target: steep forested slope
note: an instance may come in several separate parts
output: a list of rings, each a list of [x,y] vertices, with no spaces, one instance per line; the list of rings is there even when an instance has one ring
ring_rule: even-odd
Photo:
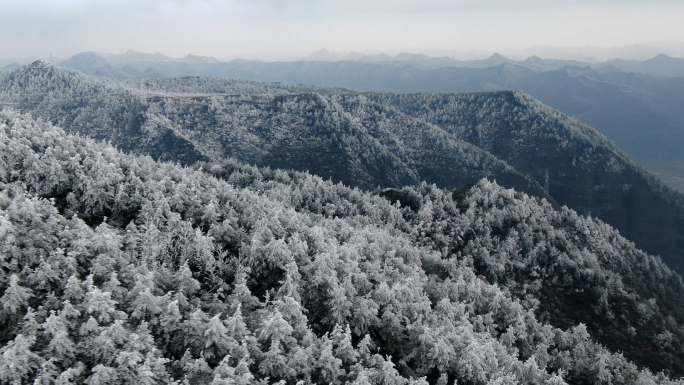
[[[531,61],[515,64],[493,61],[485,68],[472,68],[474,63],[461,63],[461,68],[453,67],[422,69],[409,63],[319,62],[293,62],[269,63],[242,61],[227,63],[202,63],[198,64],[141,60],[129,64],[142,71],[151,66],[172,77],[192,76],[210,76],[310,84],[321,86],[347,87],[360,91],[407,93],[424,92],[465,92],[507,90],[520,90],[569,115],[577,118],[597,129],[643,165],[684,178],[684,156],[680,150],[684,144],[684,113],[680,107],[684,102],[684,77],[667,78],[639,73],[613,72],[591,68],[586,64],[569,62],[553,66],[554,70],[534,70],[538,67]],[[624,68],[644,73],[645,68]]]
[[[21,69],[4,74],[0,82],[1,96],[0,105],[11,107],[18,110],[31,111],[34,116],[53,121],[73,131],[82,133],[98,139],[110,140],[120,148],[141,153],[153,154],[157,158],[189,164],[208,158],[178,131],[163,127],[151,132],[142,131],[142,115],[147,107],[147,99],[166,94],[162,87],[156,87],[154,79],[141,83],[133,82],[126,84],[99,77],[85,76],[55,67],[46,62],[38,61]],[[244,81],[212,81],[213,89],[232,94],[289,93],[297,87],[281,84],[273,84]],[[185,79],[182,83],[193,89],[194,94],[205,92],[207,80],[198,85],[195,79]],[[170,79],[166,87],[180,87]],[[147,91],[148,87],[158,92]]]
[[[359,94],[345,90],[212,78],[189,78],[119,82],[87,76],[57,68],[43,62],[5,74],[0,84],[0,97],[7,105],[53,122],[75,132],[110,141],[121,149],[187,165],[200,161],[217,161],[230,157],[255,165],[311,172],[334,181],[369,189],[380,187],[400,187],[426,181],[444,188],[456,188],[484,177],[497,180],[499,184],[567,205],[585,215],[592,215],[608,222],[648,252],[660,255],[674,269],[681,270],[684,245],[684,221],[680,196],[659,185],[655,179],[637,166],[595,130],[555,111],[522,94],[506,92],[473,94]]]
[[[151,155],[155,158],[190,164],[200,160],[219,160],[230,157],[252,164],[312,172],[323,177],[368,189],[416,184],[423,180],[448,188],[456,188],[484,177],[495,179],[503,185],[552,200],[533,179],[521,174],[492,155],[432,125],[372,103],[363,96],[338,90],[218,79],[195,78],[119,83],[88,77],[38,62],[7,77],[0,93],[15,108],[49,120],[73,131],[109,141],[124,150]]]
[[[459,138],[486,150],[522,172],[533,177],[541,184],[546,185],[550,194],[559,204],[571,207],[584,215],[592,215],[605,221],[620,230],[623,235],[650,253],[658,254],[672,267],[680,271],[684,266],[682,256],[684,244],[684,202],[681,195],[659,184],[655,178],[637,165],[603,136],[591,128],[548,107],[521,93],[502,92],[475,94],[370,94],[371,100],[393,105],[405,113],[438,126]]]
[[[210,171],[221,178],[147,158],[122,155],[114,149],[14,113],[0,113],[0,309],[2,316],[0,381],[11,384],[65,382],[93,384],[160,383],[185,380],[191,383],[359,383],[374,384],[442,383],[619,384],[669,383],[666,377],[639,370],[620,354],[598,345],[587,330],[601,338],[604,322],[628,323],[627,333],[639,344],[629,352],[644,363],[652,355],[660,355],[652,367],[681,374],[683,282],[658,260],[641,252],[607,226],[566,209],[558,212],[547,204],[484,181],[467,190],[450,193],[427,185],[382,193],[390,201],[306,174],[253,168],[233,163],[212,166]],[[567,303],[548,300],[562,294],[586,302],[589,306],[565,309]],[[575,320],[587,314],[588,329]],[[561,324],[557,329],[537,317]]]
[[[659,258],[647,257],[616,231],[600,221],[582,218],[566,207],[556,212],[547,205],[539,207],[528,198],[510,191],[497,191],[484,182],[475,186],[461,189],[448,196],[431,188],[395,190],[384,192],[392,201],[405,199],[419,209],[414,213],[406,210],[405,217],[411,225],[415,242],[450,253],[475,270],[478,276],[504,287],[527,307],[534,308],[539,318],[561,328],[566,328],[581,322],[586,324],[593,337],[612,349],[624,352],[627,357],[651,368],[669,368],[679,373],[683,363],[684,345],[671,350],[674,345],[657,343],[668,338],[674,330],[667,325],[684,316],[681,306],[683,295],[680,276],[672,271],[662,274],[663,264]],[[651,321],[651,311],[663,312]]]
[[[537,74],[534,79],[506,85],[507,89],[519,89],[548,105],[576,118],[598,130],[645,167],[684,177],[684,156],[681,149],[684,144],[684,111],[678,107],[684,104],[684,78],[663,78],[641,74],[617,72],[611,73],[601,73],[593,71],[581,73],[571,68]]]
[[[357,95],[341,95],[300,94],[288,96],[216,96],[192,99],[176,98],[150,99],[144,115],[145,129],[149,126],[172,127],[181,132],[214,160],[230,157],[261,166],[310,171],[325,178],[368,189],[378,186],[393,187],[415,184],[423,180],[449,188],[456,188],[484,177],[495,179],[506,185],[541,196],[547,196],[538,184],[489,154],[434,126],[371,102],[367,98]]]

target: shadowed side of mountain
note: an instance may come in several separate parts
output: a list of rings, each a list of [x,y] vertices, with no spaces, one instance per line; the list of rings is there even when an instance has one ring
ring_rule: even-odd
[[[681,272],[684,268],[684,208],[682,195],[664,186],[594,129],[562,114],[521,93],[501,92],[496,94],[481,93],[469,94],[421,94],[401,95],[379,94],[369,96],[372,100],[393,105],[408,114],[432,123],[464,140],[488,151],[522,172],[529,175],[546,188],[559,204],[566,205],[585,215],[597,217],[616,227],[626,237],[648,252],[660,255],[669,266]]]

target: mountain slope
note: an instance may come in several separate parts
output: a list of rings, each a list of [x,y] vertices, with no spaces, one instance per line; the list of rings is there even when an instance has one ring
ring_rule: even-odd
[[[684,77],[684,59],[671,57],[664,54],[660,54],[652,58],[641,62],[637,61],[613,61],[607,62],[618,66],[625,70],[639,72],[668,77]]]
[[[638,334],[661,331],[648,348],[666,358],[681,349],[682,281],[658,260],[640,252],[607,226],[485,182],[457,195],[425,185],[403,191],[418,198],[422,207],[416,212],[363,192],[299,173],[257,169],[236,164],[211,168],[226,181],[179,166],[154,162],[149,158],[126,156],[109,147],[13,113],[0,113],[0,220],[2,329],[0,382],[7,383],[64,380],[79,383],[171,382],[210,383],[321,383],[422,384],[429,383],[630,384],[675,382],[636,368],[620,354],[602,347],[568,314],[569,329],[563,330],[538,321],[535,310],[555,304],[538,291],[581,288],[600,310],[618,319],[640,311]],[[519,266],[504,274],[486,259],[486,251],[499,254],[508,249],[497,262]],[[532,261],[546,254],[533,246],[558,248],[543,266]],[[500,282],[501,286],[476,277],[476,270]],[[664,359],[660,364],[678,372],[676,363]],[[443,242],[451,242],[461,250],[442,249]],[[516,244],[534,247],[511,252]],[[536,243],[523,239],[538,233]]]
[[[646,75],[615,72],[611,73],[600,73],[594,72],[578,74],[568,70],[543,72],[536,78],[509,85],[509,88],[522,90],[548,105],[576,118],[600,131],[641,164],[649,168],[684,177],[684,172],[679,168],[684,162],[684,156],[680,150],[684,142],[684,114],[679,107],[684,101],[684,78],[662,78]]]
[[[211,79],[191,78],[125,83],[108,83],[102,80],[97,92],[82,75],[39,64],[7,76],[2,93],[4,100],[12,101],[14,108],[42,117],[69,129],[96,138],[108,140],[124,150],[151,155],[157,159],[178,161],[184,164],[210,160],[216,161],[230,157],[252,164],[313,172],[320,176],[367,189],[415,184],[423,180],[448,188],[455,188],[485,177],[496,179],[503,185],[553,200],[534,180],[520,173],[490,154],[434,126],[372,103],[364,96],[348,93],[336,94],[339,90]],[[41,84],[52,91],[48,99],[43,91],[24,89],[24,84]],[[72,94],[79,94],[79,104],[72,103]],[[307,93],[272,95],[268,93],[297,92]],[[208,94],[204,92],[221,92],[225,94]]]
[[[32,112],[35,116],[39,116],[94,138],[111,141],[124,150],[152,154],[157,158],[191,164],[199,160],[209,159],[179,132],[163,127],[154,132],[141,131],[142,125],[141,116],[146,108],[146,98],[159,95],[145,90],[148,86],[154,88],[155,80],[147,80],[143,82],[120,83],[103,78],[78,75],[78,73],[57,68],[45,62],[38,61],[17,71],[11,71],[3,76],[1,80],[2,96],[1,105]],[[268,84],[246,81],[242,82],[226,81],[218,85],[224,91],[230,89],[237,93],[251,93],[288,92],[296,87],[279,84]],[[189,84],[193,85],[193,79],[188,79]],[[172,79],[169,84],[175,84]]]
[[[68,69],[75,70],[91,75],[107,77],[119,80],[130,79],[129,75],[120,69],[113,66],[103,58],[92,52],[84,52],[60,63],[60,66]]]
[[[151,67],[170,77],[195,76],[211,76],[339,87],[346,87],[361,91],[411,93],[416,92],[457,92],[511,90],[520,90],[569,115],[577,118],[597,129],[642,164],[656,170],[684,177],[684,156],[680,150],[684,145],[684,116],[680,107],[684,102],[684,79],[620,72],[607,73],[605,68],[592,69],[584,63],[544,60],[540,64],[539,60],[517,64],[506,63],[489,68],[419,68],[407,62],[287,62],[271,63],[255,62],[207,63],[193,64],[162,61],[140,61],[132,64],[141,72]],[[654,65],[662,62],[661,58],[654,58]]]
[[[660,255],[674,270],[681,271],[684,245],[681,197],[661,186],[597,132],[525,96],[512,93],[402,95],[376,94],[365,96],[342,90],[208,78],[189,78],[127,82],[120,83],[88,77],[38,63],[7,75],[0,95],[14,107],[95,138],[109,140],[119,148],[159,159],[191,164],[197,161],[218,161],[230,157],[255,165],[311,172],[334,181],[369,189],[380,187],[400,187],[426,181],[444,188],[457,188],[485,177],[497,180],[501,185],[567,205],[585,215],[592,215],[608,222],[648,252]]]
[[[681,195],[659,184],[655,178],[636,164],[603,136],[590,127],[559,113],[521,93],[501,92],[495,95],[489,94],[412,94],[408,95],[376,94],[368,96],[373,100],[392,105],[410,115],[435,124],[459,138],[486,150],[509,164],[521,172],[531,176],[544,186],[559,204],[571,207],[584,215],[592,215],[619,229],[624,236],[636,243],[638,247],[661,256],[671,268],[681,271],[684,265],[681,251],[684,247],[684,201]]]

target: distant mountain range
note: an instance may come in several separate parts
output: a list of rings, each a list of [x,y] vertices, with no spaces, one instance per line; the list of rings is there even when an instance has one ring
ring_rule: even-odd
[[[532,46],[525,49],[513,50],[508,50],[503,53],[509,56],[519,58],[524,57],[537,56],[567,60],[575,60],[587,62],[597,62],[611,60],[617,58],[621,58],[631,60],[645,60],[660,54],[665,54],[676,57],[684,57],[684,42],[657,42],[646,44],[636,44],[614,47],[601,47],[588,45],[572,47],[540,46]]]
[[[308,62],[340,62],[345,61],[365,63],[386,63],[405,64],[421,69],[433,69],[447,67],[483,68],[497,66],[505,63],[518,64],[532,69],[544,71],[558,69],[569,66],[588,67],[604,72],[621,71],[636,72],[667,77],[684,76],[684,59],[658,54],[650,59],[641,61],[637,60],[613,59],[606,61],[586,61],[555,59],[544,59],[534,55],[522,61],[513,60],[496,53],[485,59],[467,60],[460,60],[450,57],[433,57],[422,54],[416,54],[403,52],[393,56],[384,53],[368,54],[353,52],[343,54],[323,49],[314,53],[306,55],[295,61]],[[230,63],[261,62],[256,60],[235,59],[229,62],[224,62],[213,57],[198,56],[190,54],[182,58],[172,58],[158,53],[154,54],[142,53],[130,50],[123,54],[109,54],[90,52],[81,53],[63,62],[62,66],[95,75],[100,67],[110,65],[120,68],[131,66],[142,72],[149,67],[156,67],[160,63],[179,63],[205,65],[223,65]],[[202,69],[185,66],[185,71],[220,71],[220,69]],[[105,59],[106,63],[97,61],[94,56]],[[131,78],[140,78],[145,76],[129,74]],[[197,76],[197,73],[187,73],[182,76]]]
[[[368,55],[354,52],[344,55],[326,50],[322,50],[304,57],[300,61],[347,61],[371,63],[398,63],[410,65],[422,69],[433,69],[447,67],[457,67],[482,68],[498,66],[506,63],[521,65],[536,70],[544,71],[560,69],[564,67],[588,67],[603,72],[613,72],[617,71],[634,72],[669,77],[684,77],[684,59],[672,57],[663,54],[659,54],[650,59],[641,61],[636,60],[614,59],[602,62],[553,59],[543,59],[538,56],[532,56],[522,61],[516,61],[505,57],[497,53],[485,59],[471,60],[459,60],[449,57],[432,57],[421,54],[401,53],[394,56],[383,54]]]
[[[393,56],[384,53],[374,54],[365,54],[354,52],[345,55],[333,52],[323,49],[312,54],[302,57],[300,61],[326,61],[330,62],[345,61],[372,63],[383,63],[383,62],[408,64],[423,69],[447,67],[486,67],[499,65],[505,63],[514,63],[516,62],[498,54],[494,54],[490,57],[486,59],[470,60],[465,61],[456,59],[449,57],[432,57],[421,54],[415,54],[403,52]]]

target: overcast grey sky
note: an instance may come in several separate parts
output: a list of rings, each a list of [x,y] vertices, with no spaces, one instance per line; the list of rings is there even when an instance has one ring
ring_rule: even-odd
[[[248,52],[279,51],[308,51],[323,48],[340,51],[377,49],[389,51],[410,48],[492,51],[536,45],[574,46],[587,44],[607,47],[658,41],[684,41],[684,0],[564,0],[479,0],[335,0],[169,0],[0,0],[0,57],[36,55],[45,56],[51,51],[60,58],[88,50],[111,53],[122,53],[129,49],[178,57],[191,53],[225,58]]]

